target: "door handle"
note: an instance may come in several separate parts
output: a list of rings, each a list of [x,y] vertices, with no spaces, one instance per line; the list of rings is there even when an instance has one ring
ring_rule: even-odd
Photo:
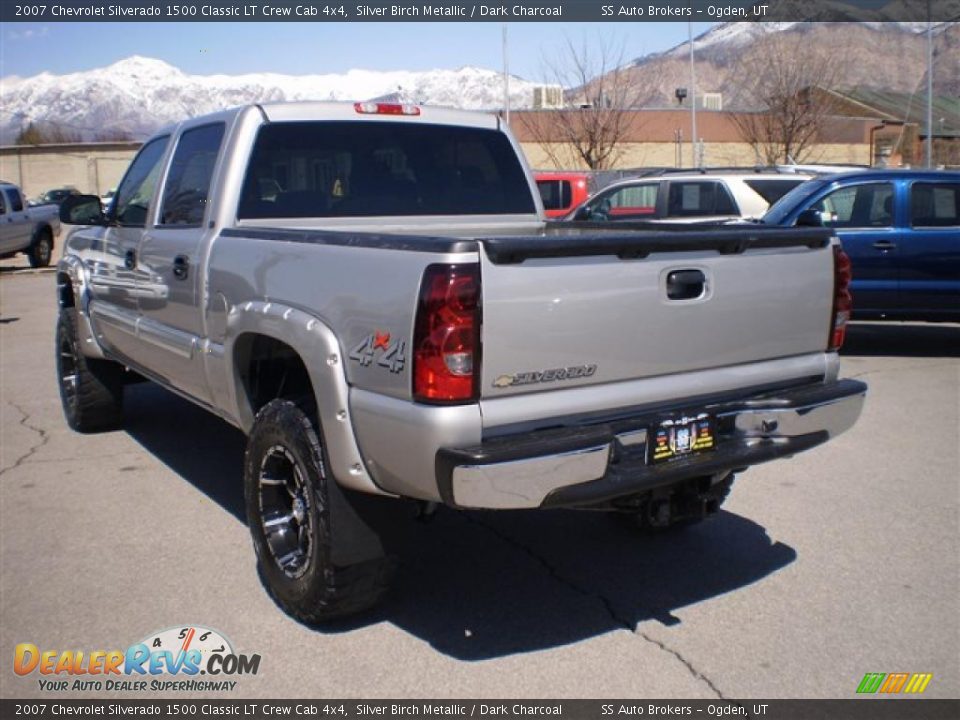
[[[172,271],[175,278],[179,280],[183,280],[187,279],[189,271],[189,262],[187,256],[183,255],[179,255],[174,258]]]
[[[889,250],[896,249],[897,245],[893,242],[888,240],[882,240],[873,243],[873,247],[880,250]]]
[[[672,270],[667,276],[666,283],[667,297],[672,300],[685,300],[698,298],[703,295],[706,278],[702,271],[696,269]]]
[[[136,266],[136,252],[132,249],[126,251],[124,259],[124,264],[125,268],[129,270],[133,270]]]

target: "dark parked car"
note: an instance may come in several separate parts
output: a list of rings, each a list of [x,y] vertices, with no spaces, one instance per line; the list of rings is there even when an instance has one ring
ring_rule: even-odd
[[[762,219],[764,223],[777,225],[820,224],[834,228],[852,262],[853,278],[854,318],[939,321],[960,321],[960,172],[908,170],[868,170],[818,178],[797,187],[772,206]]]
[[[72,195],[80,195],[79,190],[74,187],[69,187],[58,188],[49,190],[43,193],[29,204],[36,206],[52,204],[59,205],[68,197]]]

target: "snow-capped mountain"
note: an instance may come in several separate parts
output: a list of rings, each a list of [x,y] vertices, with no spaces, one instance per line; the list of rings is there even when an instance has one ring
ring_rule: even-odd
[[[475,67],[420,72],[351,70],[344,74],[291,76],[278,74],[216,75],[190,75],[163,61],[135,56],[104,68],[58,76],[47,73],[25,78],[11,76],[0,79],[0,104],[5,109],[0,119],[0,142],[8,143],[29,123],[54,126],[87,139],[124,132],[140,139],[171,122],[241,104],[257,102],[318,100],[366,100],[389,96],[409,102],[477,110],[501,108],[503,101],[503,78],[499,72]],[[532,102],[534,83],[510,76],[511,107],[529,107]]]

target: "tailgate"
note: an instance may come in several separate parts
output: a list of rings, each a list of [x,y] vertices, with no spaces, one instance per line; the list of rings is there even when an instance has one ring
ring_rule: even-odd
[[[482,397],[489,398],[590,384],[616,382],[748,363],[823,351],[827,345],[834,291],[833,257],[829,231],[810,229],[747,231],[740,229],[692,232],[570,233],[550,237],[492,238],[482,240]]]

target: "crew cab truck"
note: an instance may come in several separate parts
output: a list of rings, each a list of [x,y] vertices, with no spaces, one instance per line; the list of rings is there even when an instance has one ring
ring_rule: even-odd
[[[827,229],[742,228],[663,233],[620,225],[602,230],[545,221],[536,185],[512,137],[496,116],[405,105],[308,103],[252,105],[190,120],[156,134],[133,160],[106,215],[94,196],[67,199],[60,216],[75,227],[58,267],[57,373],[67,422],[83,433],[121,424],[124,383],[138,377],[155,381],[240,427],[248,436],[243,483],[249,526],[266,586],[288,613],[310,622],[367,609],[385,591],[394,563],[380,536],[361,511],[363,493],[471,509],[583,507],[630,514],[646,527],[697,521],[720,507],[738,470],[812,448],[851,427],[861,410],[866,385],[838,378],[838,354],[850,308],[848,264]]]
[[[0,182],[0,258],[6,258],[21,252],[26,254],[31,267],[47,267],[51,261],[55,238],[59,236],[60,229],[57,208],[52,206],[28,207],[19,187],[12,183]]]
[[[853,319],[880,320],[960,321],[960,172],[905,169],[901,170],[864,170],[821,177],[794,189],[773,206],[760,220],[765,224],[785,226],[812,224],[829,227],[839,238],[852,263],[854,278],[851,289],[857,299]]]

